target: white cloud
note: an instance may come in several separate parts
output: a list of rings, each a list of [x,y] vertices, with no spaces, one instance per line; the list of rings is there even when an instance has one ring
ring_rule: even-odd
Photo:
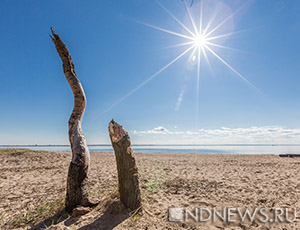
[[[138,131],[134,130],[133,133],[134,134],[174,134],[167,129],[161,126],[160,126],[158,127],[157,127],[151,130],[143,131]]]
[[[188,144],[248,144],[256,144],[263,143],[267,144],[271,143],[280,144],[300,144],[300,129],[293,129],[277,126],[265,126],[259,127],[255,126],[247,128],[233,128],[223,127],[216,129],[201,129],[194,131],[189,130],[185,131],[171,131],[167,129],[162,126],[159,126],[151,130],[143,131],[133,131],[132,134],[146,137],[164,135],[169,138],[163,138],[162,140],[169,143]]]

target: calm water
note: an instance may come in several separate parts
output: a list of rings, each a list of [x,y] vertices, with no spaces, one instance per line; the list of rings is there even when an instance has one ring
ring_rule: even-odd
[[[300,154],[300,145],[133,145],[132,147],[134,152],[160,153],[216,153],[220,153],[245,154],[287,154],[285,153],[294,154]],[[69,151],[71,150],[69,146],[9,146],[11,148],[26,148],[34,150],[64,151]],[[110,145],[91,145],[89,147],[90,151],[99,152],[112,152],[113,150]],[[8,148],[8,146],[4,146],[0,146],[0,148]]]

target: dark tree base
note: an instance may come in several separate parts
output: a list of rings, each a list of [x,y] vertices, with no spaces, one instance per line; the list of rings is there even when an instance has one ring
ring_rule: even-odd
[[[83,166],[78,165],[71,162],[69,168],[67,182],[67,189],[66,200],[65,204],[67,212],[71,213],[74,208],[78,205],[81,204],[84,199],[88,199],[88,174],[87,176],[88,169]]]

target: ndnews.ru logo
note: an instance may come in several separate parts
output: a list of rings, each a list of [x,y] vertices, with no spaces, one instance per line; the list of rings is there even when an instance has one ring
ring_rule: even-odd
[[[212,208],[195,208],[191,209],[185,208],[168,208],[168,220],[172,222],[187,222],[191,221],[198,222],[213,222],[220,221],[228,223],[241,222],[247,221],[252,222],[256,220],[262,223],[284,223],[291,223],[296,221],[296,208],[275,208],[271,209],[267,208],[251,208],[253,209],[244,208],[242,209],[229,207],[231,208],[224,208],[220,209]]]

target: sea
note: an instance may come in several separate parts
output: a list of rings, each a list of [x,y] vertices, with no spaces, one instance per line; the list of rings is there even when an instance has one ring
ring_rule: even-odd
[[[180,153],[184,154],[188,153],[207,154],[277,154],[300,154],[300,145],[261,145],[246,145],[241,144],[237,145],[132,145],[133,152],[152,153]],[[0,145],[0,148],[24,148],[34,150],[61,151],[71,151],[70,145]],[[88,146],[91,152],[113,152],[111,145],[105,144],[99,145],[90,145]]]

